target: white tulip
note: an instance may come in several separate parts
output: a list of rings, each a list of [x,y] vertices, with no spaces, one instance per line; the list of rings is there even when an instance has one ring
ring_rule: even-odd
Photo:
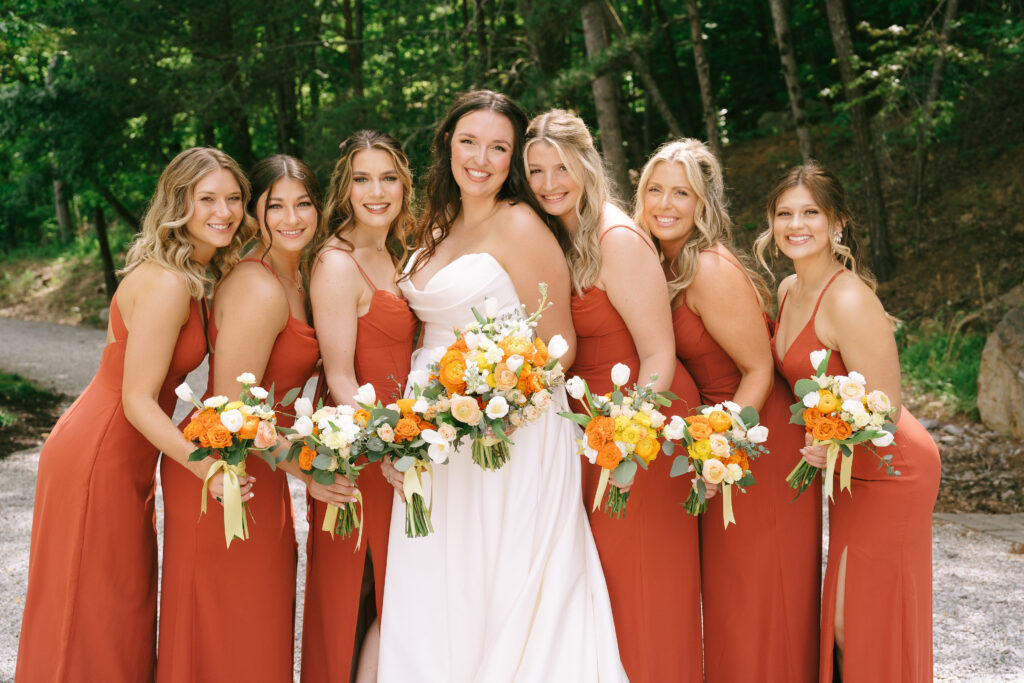
[[[894,439],[894,435],[888,431],[884,431],[882,436],[872,439],[871,440],[872,444],[878,447],[886,447],[892,444]]]
[[[809,391],[802,399],[803,405],[807,408],[812,408],[817,407],[820,399],[820,395],[815,391]]]
[[[518,354],[514,354],[509,357],[506,361],[506,366],[513,372],[518,372],[525,362],[523,356]]]
[[[429,374],[424,370],[414,370],[409,373],[407,380],[407,387],[418,387],[421,389],[426,387],[429,381]]]
[[[222,412],[220,416],[220,421],[230,432],[234,433],[239,431],[243,425],[244,421],[244,417],[238,409],[233,409]]]
[[[820,364],[824,359],[828,352],[825,348],[820,350],[815,350],[810,353],[810,360],[812,367],[816,370]]]
[[[311,418],[307,415],[303,415],[294,421],[293,428],[299,437],[303,438],[311,435],[314,428],[314,424]]]
[[[562,335],[556,334],[551,339],[548,344],[548,356],[551,358],[559,358],[565,354],[568,350],[568,343]]]
[[[768,437],[769,431],[767,428],[762,425],[756,425],[748,430],[746,435],[748,440],[753,443],[756,444],[764,443]]]
[[[866,384],[866,379],[861,373],[854,371],[850,371],[848,375],[848,379],[859,384],[864,385]]]
[[[585,394],[585,385],[583,380],[578,376],[573,376],[565,382],[565,388],[568,394],[574,399],[578,400],[582,399]]]
[[[730,411],[738,414],[743,410],[739,405],[734,402],[730,401],[724,401],[721,406]]]
[[[267,398],[269,394],[267,390],[259,386],[249,387],[249,393],[255,398],[259,400],[263,400]]]
[[[295,414],[300,417],[313,415],[313,405],[311,399],[304,397],[300,397],[295,400],[294,405]]]
[[[368,405],[372,405],[376,403],[376,397],[375,390],[372,384],[367,383],[360,386],[357,391],[357,394],[353,396],[354,400],[358,403]]]
[[[218,395],[219,396],[214,396],[207,399],[203,402],[204,407],[209,408],[218,408],[224,405],[228,402],[228,398],[226,396]]]
[[[501,418],[508,414],[509,408],[508,404],[505,398],[501,396],[494,396],[487,404],[485,408],[485,412],[490,419],[496,419]]]
[[[194,394],[187,382],[183,382],[175,388],[175,393],[181,401],[190,402],[194,401]]]
[[[485,297],[484,302],[485,316],[489,319],[493,319],[497,317],[499,309],[498,302],[497,300],[491,297]]]
[[[673,416],[667,425],[665,425],[663,432],[665,438],[671,441],[678,441],[682,439],[684,435],[685,425],[685,421],[679,416]]]
[[[620,387],[626,384],[629,380],[631,373],[629,366],[621,363],[616,363],[611,370],[611,378],[614,385]]]

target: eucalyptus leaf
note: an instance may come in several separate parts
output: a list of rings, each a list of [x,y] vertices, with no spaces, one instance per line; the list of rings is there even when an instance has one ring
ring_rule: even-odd
[[[670,473],[670,477],[676,477],[684,475],[689,471],[689,462],[687,457],[681,455],[676,457],[673,461]]]
[[[317,469],[312,472],[312,479],[316,482],[325,486],[329,486],[335,483],[335,474],[329,471]]]
[[[326,470],[332,465],[333,459],[329,456],[319,452],[315,457],[312,464],[313,467],[319,470]]]
[[[291,405],[299,395],[302,391],[302,387],[294,387],[286,393],[282,400],[280,405],[285,406]]]
[[[635,461],[630,460],[624,460],[613,470],[612,475],[615,481],[620,486],[626,486],[636,474],[638,468]]]
[[[394,466],[396,470],[404,473],[411,467],[415,464],[415,459],[411,456],[403,456],[395,461]]]
[[[756,425],[759,421],[758,411],[752,406],[746,406],[741,410],[740,415],[741,420],[745,427],[748,429]]]
[[[805,378],[801,378],[796,383],[794,387],[794,393],[796,397],[802,400],[805,395],[812,392],[817,392],[820,388],[818,384],[813,380]]]

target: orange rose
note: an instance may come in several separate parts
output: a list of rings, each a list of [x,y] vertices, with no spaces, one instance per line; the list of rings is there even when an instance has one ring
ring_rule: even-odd
[[[588,445],[593,449],[598,450],[604,445],[613,440],[615,431],[615,420],[609,417],[599,416],[591,420],[586,426],[585,431]]]
[[[622,461],[622,454],[618,446],[613,441],[605,444],[598,450],[598,454],[596,458],[596,464],[605,469],[614,469]]]
[[[183,431],[184,437],[187,440],[191,442],[198,440],[204,431],[204,427],[198,417],[193,417],[193,418]]]
[[[710,413],[707,417],[710,425],[714,432],[723,432],[729,429],[732,424],[730,417],[724,411],[716,410]]]
[[[836,434],[835,439],[842,440],[849,438],[852,434],[852,429],[850,425],[844,421],[838,418],[835,418],[836,422]]]
[[[436,430],[437,426],[423,419],[418,418],[418,426],[421,432],[425,430]]]
[[[808,408],[804,409],[802,416],[808,431],[818,421],[824,417],[823,413],[816,407],[814,408]]]
[[[207,437],[210,443],[210,447],[219,449],[229,447],[232,443],[232,436],[230,431],[222,425],[218,424],[210,428],[207,432]]]
[[[238,434],[240,439],[254,439],[256,436],[260,420],[256,415],[248,415],[244,417],[243,425]]]
[[[459,352],[464,352],[468,351],[468,346],[463,338],[459,337],[449,348],[450,352],[452,350]]]
[[[828,441],[836,437],[837,431],[836,423],[832,420],[823,418],[815,423],[811,429],[811,433],[813,438],[819,441]]]
[[[357,424],[361,426],[365,426],[370,418],[370,413],[365,409],[359,408],[353,415],[353,421]]]
[[[418,419],[414,417],[402,417],[395,426],[395,442],[410,441],[418,435],[421,431],[418,423]]]
[[[315,451],[304,445],[303,445],[299,454],[298,460],[300,468],[306,471],[312,470],[313,462],[316,455]]]
[[[516,375],[503,361],[495,366],[493,375],[496,388],[503,391],[511,389],[517,386],[519,379]]]
[[[539,338],[534,341],[532,350],[528,351],[524,356],[525,360],[535,366],[542,366],[548,362],[548,353],[546,344]]]
[[[532,348],[532,344],[527,338],[520,336],[510,336],[500,342],[497,346],[504,351],[506,360],[512,355],[518,355],[525,356]]]
[[[464,379],[464,375],[466,370],[465,362],[460,353],[451,358],[446,362],[442,359],[439,379],[443,386],[448,390],[449,394],[460,393],[464,392],[466,388],[466,383]]]
[[[707,416],[699,415],[685,418],[688,424],[689,431],[694,440],[699,440],[708,439],[714,431],[709,422]]]

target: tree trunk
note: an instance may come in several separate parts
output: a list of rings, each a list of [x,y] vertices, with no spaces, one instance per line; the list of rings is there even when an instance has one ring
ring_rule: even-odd
[[[788,14],[784,0],[770,0],[772,18],[779,51],[801,154],[804,164],[813,159],[813,146],[802,92],[800,85]]]
[[[617,85],[609,73],[596,75],[592,83],[592,88],[597,115],[601,147],[615,186],[615,190],[623,197],[627,197],[632,189],[623,144],[622,130],[619,118]],[[597,60],[607,47],[608,43],[604,22],[604,0],[589,0],[581,5],[581,17],[583,26],[587,56],[590,61]]]
[[[362,98],[364,94],[364,89],[362,73],[363,52],[362,47],[362,17],[363,13],[362,0],[343,0],[343,11],[345,23],[346,55],[353,87],[353,94],[358,98]],[[353,2],[356,6],[353,12]]]
[[[69,194],[67,185],[61,176],[60,170],[53,153],[54,161],[50,162],[53,179],[52,184],[55,208],[55,216],[58,227],[58,239],[61,244],[68,244],[71,240],[73,233],[73,223],[69,205]],[[53,88],[55,82],[56,74],[61,62],[61,56],[58,51],[51,58],[46,71],[45,84],[51,95],[57,98]],[[51,145],[51,152],[55,152],[57,145]]]
[[[102,187],[100,191],[104,198],[121,218],[137,233],[140,229],[140,221],[138,217],[124,206],[117,198],[108,187]]]
[[[886,208],[874,148],[874,140],[871,129],[869,116],[863,103],[859,101],[861,96],[860,90],[851,85],[856,76],[852,64],[854,53],[842,0],[826,0],[826,7],[831,33],[846,99],[850,109],[857,163],[863,177],[870,242],[871,267],[879,281],[885,281],[891,278],[893,271],[893,259],[888,236]]]
[[[702,108],[708,143],[714,155],[723,163],[721,138],[718,130],[717,113],[711,81],[709,65],[703,44],[702,29],[697,0],[687,0],[694,58],[701,94]]]
[[[672,79],[678,89],[680,100],[679,113],[685,136],[694,137],[697,129],[690,114],[687,98],[687,94],[690,90],[690,85],[679,65],[675,45],[671,33],[671,27],[665,10],[660,0],[653,0],[653,5],[658,17],[662,35],[667,51],[669,71]]]
[[[479,76],[482,82],[484,76],[490,68],[490,58],[488,46],[484,7],[486,0],[474,0],[474,11],[473,20],[475,29],[479,63],[480,67]]]
[[[916,146],[908,192],[910,203],[916,209],[920,208],[926,160],[926,150],[931,133],[933,109],[940,93],[946,62],[943,50],[948,46],[958,9],[958,0],[946,0],[946,9],[943,26],[939,42],[939,49],[932,70],[925,101],[922,107],[921,118],[916,137]]]
[[[682,137],[683,131],[663,96],[661,90],[642,56],[636,50],[630,49],[629,54],[634,71],[639,75],[644,87],[645,91],[652,101],[659,114],[674,137]],[[625,38],[626,32],[621,20],[608,0],[604,0],[604,7],[609,24],[613,32],[621,38]]]
[[[93,208],[93,221],[95,225],[103,267],[106,293],[109,302],[112,298],[118,284],[107,235],[107,227],[104,214],[102,208],[98,206]]]

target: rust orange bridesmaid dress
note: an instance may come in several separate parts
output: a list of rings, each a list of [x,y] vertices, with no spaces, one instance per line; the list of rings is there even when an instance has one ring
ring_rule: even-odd
[[[292,679],[297,548],[291,500],[285,471],[270,468],[260,457],[246,458],[246,471],[256,478],[255,495],[248,503],[250,538],[225,545],[222,508],[210,495],[206,515],[199,516],[202,482],[175,462],[162,459],[161,479],[165,508],[165,527],[157,681],[165,682],[219,681],[278,682]],[[313,372],[320,353],[312,327],[291,315],[275,342],[259,385],[268,389],[273,386],[276,400],[295,387],[302,387]],[[211,346],[215,349],[217,330],[211,315],[209,326]],[[278,413],[278,425],[288,427],[292,418]],[[209,380],[212,386],[216,358],[211,354]]]
[[[333,538],[321,528],[327,505],[307,495],[310,531],[307,543],[307,575],[303,622],[301,679],[304,683],[347,681],[354,672],[363,635],[375,617],[381,614],[389,533],[394,490],[381,474],[378,462],[363,468],[358,479],[358,487],[363,497],[364,527],[361,548],[355,549],[356,538]],[[378,289],[360,266],[355,264],[373,290],[369,311],[358,318],[354,365],[358,384],[373,384],[377,396],[385,405],[401,397],[409,371],[417,321],[406,300],[385,289]]]
[[[752,681],[787,683],[808,683],[818,679],[818,654],[819,589],[821,578],[821,488],[808,489],[797,501],[784,479],[800,459],[799,449],[805,444],[803,428],[788,423],[794,398],[784,379],[777,375],[760,414],[760,423],[769,429],[768,453],[751,462],[756,484],[731,498],[737,523],[723,528],[721,495],[709,500],[708,510],[700,517],[705,679],[709,683]],[[709,334],[700,317],[687,308],[685,289],[673,314],[677,355],[694,379],[706,406],[732,400],[743,376],[728,354]],[[744,633],[741,657],[737,653],[737,633]],[[730,259],[718,256],[739,269]],[[751,283],[750,296],[757,296]]]
[[[700,575],[697,520],[685,512],[682,505],[689,490],[689,477],[670,479],[671,459],[662,452],[645,471],[638,472],[622,519],[613,519],[601,508],[591,511],[601,469],[583,457],[583,503],[587,510],[609,592],[621,660],[631,683],[702,682],[700,595]],[[631,334],[604,291],[592,286],[571,300],[572,317],[577,337],[577,352],[573,366],[566,373],[567,378],[576,374],[586,380],[592,392],[603,393],[612,390],[611,367],[622,362],[631,368],[630,382],[650,380],[638,377],[639,359]],[[667,413],[684,415],[700,403],[695,385],[687,372],[678,363],[671,389],[681,400]]]
[[[133,683],[153,680],[156,652],[157,547],[154,501],[157,449],[129,423],[124,414],[121,396],[127,333],[115,297],[109,311],[114,340],[105,346],[98,372],[84,392],[61,417],[41,450],[34,508],[27,597],[22,624],[16,672],[17,681],[101,681]],[[174,389],[207,355],[202,316],[194,300],[187,320],[181,328],[157,402],[169,416],[177,403]]]
[[[843,549],[847,549],[844,626],[845,636],[842,678],[843,683],[872,683],[882,681],[921,683],[933,681],[932,634],[932,515],[941,474],[938,448],[923,426],[903,406],[892,446],[878,449],[879,455],[892,454],[892,465],[902,474],[892,477],[876,467],[878,461],[866,449],[856,448],[853,464],[851,491],[839,491],[837,467],[834,500],[829,502],[829,548],[823,588],[820,633],[819,680],[824,683],[832,682],[835,605],[838,570]],[[823,288],[808,322],[781,357],[776,347],[775,360],[790,386],[813,371],[809,358],[811,351],[829,348],[816,337],[814,321],[824,293],[845,269],[836,273]],[[827,372],[835,376],[848,374],[838,350],[832,350]],[[780,321],[785,303],[784,298],[779,307]]]

